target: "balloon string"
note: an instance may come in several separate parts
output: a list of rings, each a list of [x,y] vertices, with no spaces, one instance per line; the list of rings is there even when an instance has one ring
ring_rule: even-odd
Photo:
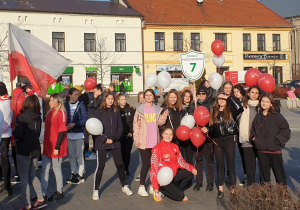
[[[206,134],[209,141],[210,141],[217,146],[219,145],[207,134]]]

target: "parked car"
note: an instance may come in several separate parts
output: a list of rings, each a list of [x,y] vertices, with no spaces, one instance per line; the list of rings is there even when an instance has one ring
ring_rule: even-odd
[[[282,87],[286,89],[290,89],[291,87],[300,88],[300,80],[288,80],[284,82],[279,85],[279,87]]]

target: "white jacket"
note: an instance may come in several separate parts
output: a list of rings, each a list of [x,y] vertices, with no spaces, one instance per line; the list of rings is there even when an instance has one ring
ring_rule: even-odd
[[[12,128],[11,130],[12,117],[13,113],[10,106],[10,100],[8,100],[0,102],[0,111],[2,112],[4,119],[4,124],[2,128],[2,138],[7,138],[12,136]],[[3,122],[3,119],[2,120]]]

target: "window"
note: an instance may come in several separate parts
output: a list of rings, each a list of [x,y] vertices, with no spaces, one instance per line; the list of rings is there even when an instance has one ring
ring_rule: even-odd
[[[191,50],[200,51],[200,34],[198,33],[191,33]]]
[[[125,52],[126,50],[126,35],[122,33],[123,34],[119,33],[116,33],[115,36],[115,51],[118,52]]]
[[[64,32],[53,32],[52,35],[52,47],[58,51],[59,52],[64,52],[65,50],[65,36]]]
[[[97,72],[86,72],[86,78],[90,77],[94,77],[97,81]]]
[[[96,50],[96,46],[95,33],[85,33],[84,36],[84,51],[87,52],[95,52]]]
[[[251,51],[251,35],[249,34],[243,34],[243,51]]]
[[[268,67],[258,67],[258,70],[262,73],[268,73]]]
[[[280,34],[273,34],[273,51],[280,51]]]
[[[165,49],[165,42],[164,33],[162,32],[155,32],[155,51],[164,51]]]
[[[254,67],[244,67],[244,71],[246,71]]]
[[[182,51],[183,49],[183,39],[182,41],[183,34],[181,33],[173,33],[173,47],[174,51]]]
[[[257,42],[258,50],[259,51],[265,51],[265,34],[258,34],[257,37],[257,41],[258,43]]]
[[[227,34],[220,34],[222,33],[218,34],[219,33],[215,34],[215,40],[221,40],[224,44],[224,51],[227,51]]]
[[[222,65],[219,69],[219,73],[222,75],[224,75],[225,70],[226,71],[229,71],[229,67],[223,66]],[[216,72],[218,72],[218,66],[216,69]]]

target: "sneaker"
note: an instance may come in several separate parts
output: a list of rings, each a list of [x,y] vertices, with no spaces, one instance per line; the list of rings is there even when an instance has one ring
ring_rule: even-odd
[[[135,181],[139,182],[140,180],[140,175],[138,175],[135,179]]]
[[[200,183],[197,182],[194,187],[193,189],[194,191],[198,191],[204,186],[202,185],[204,184]]]
[[[14,176],[11,180],[11,184],[16,184],[20,183],[20,178],[18,176]]]
[[[98,190],[93,190],[93,194],[92,199],[95,200],[99,200],[99,195]]]
[[[138,194],[143,197],[147,197],[148,195],[147,191],[146,191],[145,187],[139,187]]]
[[[96,160],[97,159],[97,155],[96,154],[92,154],[85,159],[87,160]]]
[[[81,177],[78,173],[76,176],[77,180],[77,184],[81,184],[85,182],[85,180],[82,175]]]
[[[40,201],[36,201],[33,206],[32,209],[39,209],[43,208],[47,206],[47,202],[45,200],[41,202]]]
[[[151,184],[149,187],[149,191],[147,191],[151,194],[154,194],[155,193],[153,189],[153,186]]]
[[[243,181],[242,181],[238,184],[241,186],[247,185],[247,178],[244,178]]]
[[[217,195],[219,198],[223,198],[224,196],[224,192],[223,192],[219,190]]]
[[[33,208],[25,206],[22,208],[18,210],[31,210]]]
[[[85,151],[85,155],[88,156],[92,155],[93,153],[93,151],[89,150],[90,151]]]
[[[129,196],[133,194],[133,193],[129,187],[129,185],[124,185],[126,186],[122,187],[122,192]]]
[[[64,193],[61,193],[57,191],[58,192],[56,192],[50,197],[49,197],[48,201],[54,201],[62,199],[64,197],[63,194]]]
[[[67,182],[65,183],[70,184],[75,180],[76,176],[74,173],[71,173],[71,174],[70,178],[65,181]]]
[[[183,197],[182,201],[188,201],[188,199],[185,195],[184,198]]]
[[[34,197],[30,199],[31,201],[36,202],[37,201],[37,197]],[[43,194],[44,201],[48,202],[47,201],[47,195],[45,195]]]
[[[153,195],[153,199],[158,202],[162,201],[162,197],[160,193],[154,193]]]

